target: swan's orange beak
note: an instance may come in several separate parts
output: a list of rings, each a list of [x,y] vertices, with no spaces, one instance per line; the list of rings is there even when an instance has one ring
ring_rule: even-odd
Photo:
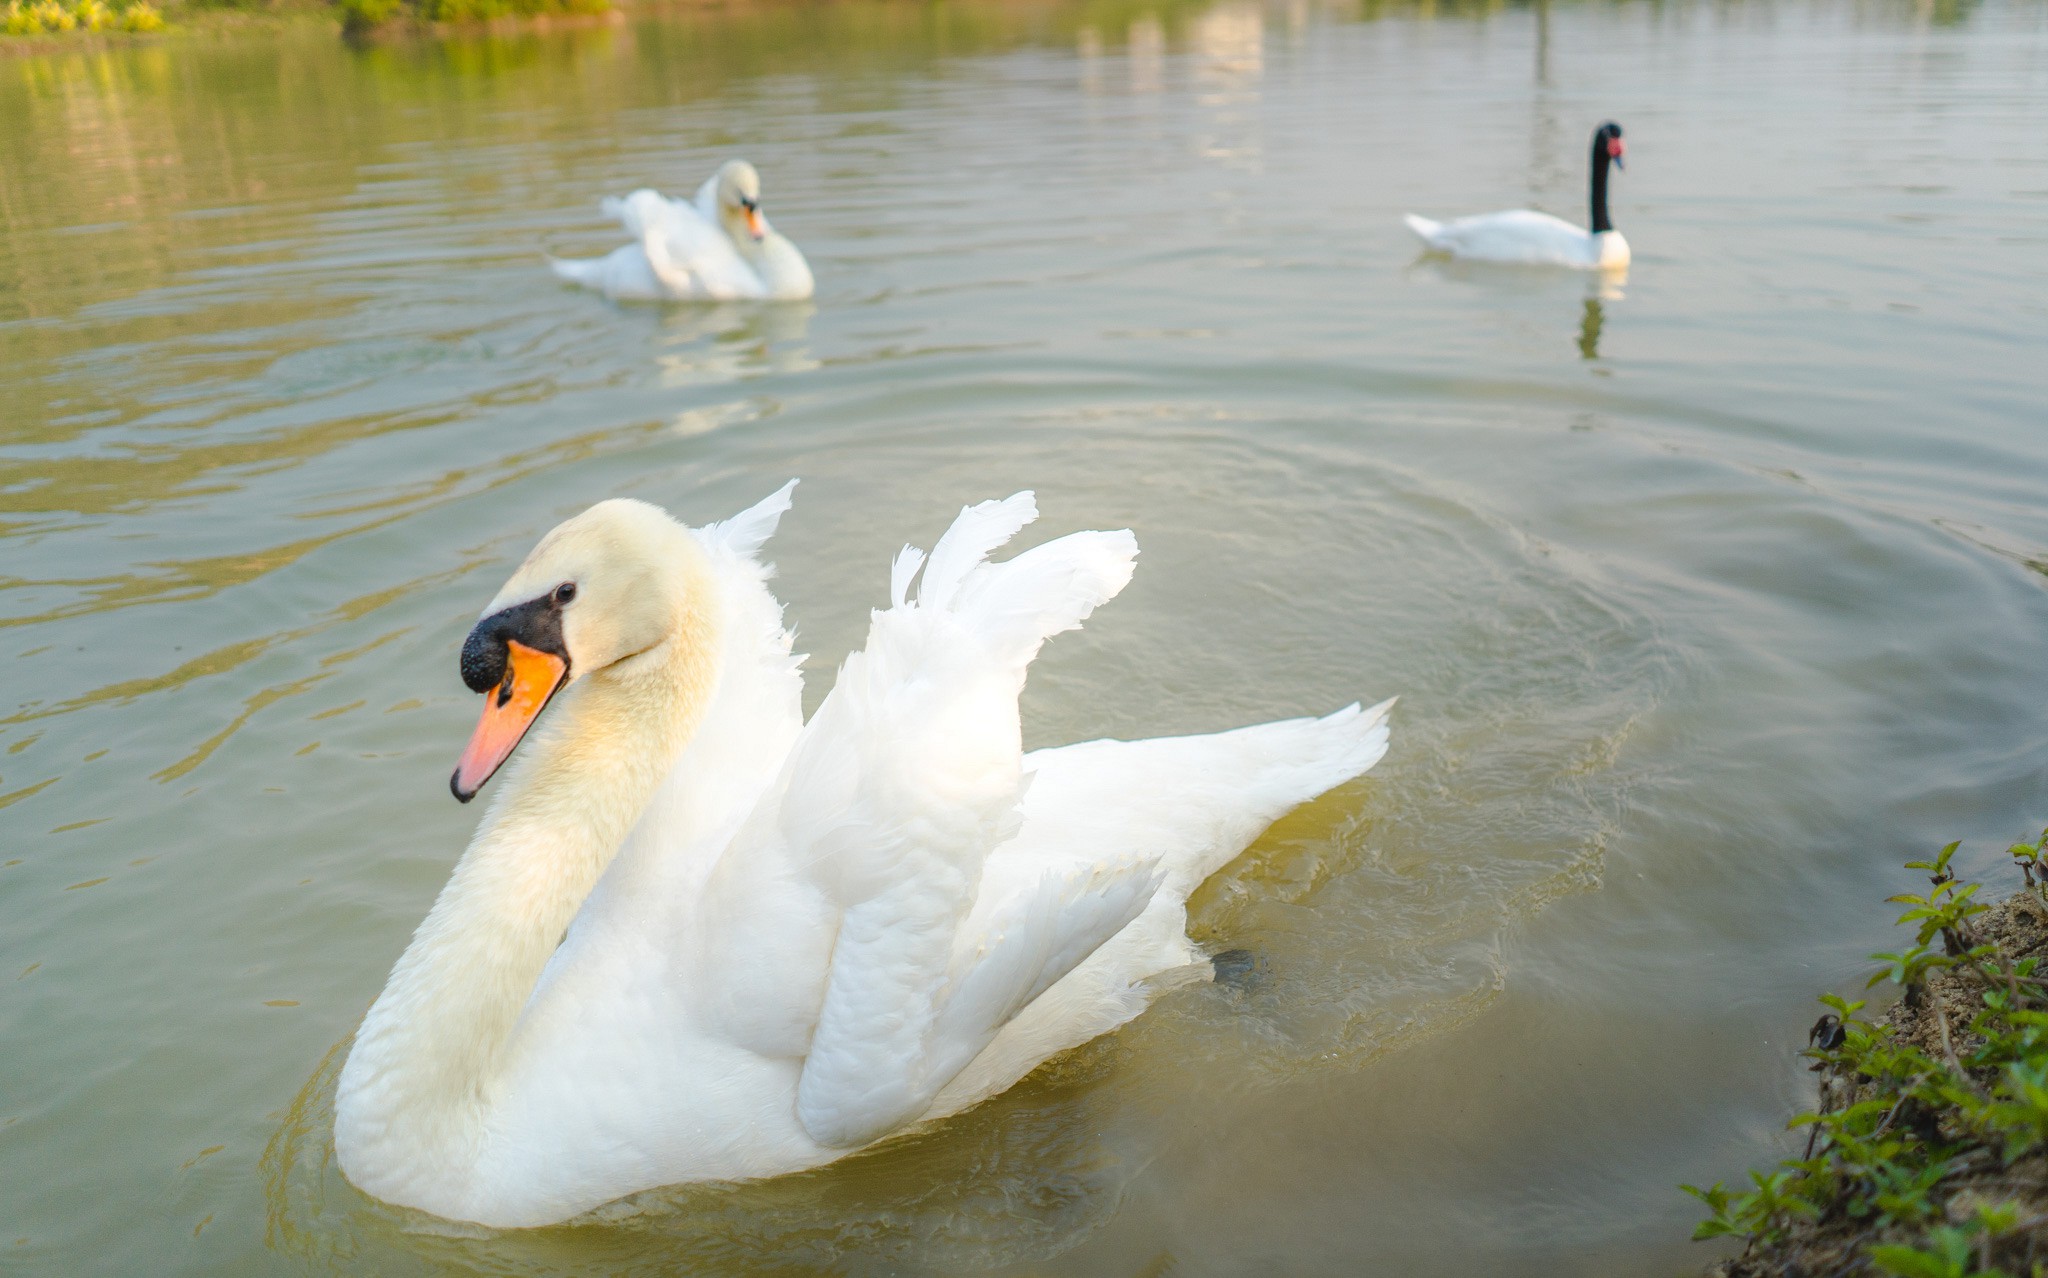
[[[507,760],[562,683],[569,667],[564,659],[508,638],[504,681],[484,693],[486,699],[481,718],[451,778],[451,790],[458,800],[466,804]]]
[[[1608,145],[1608,154],[1618,168],[1625,169],[1625,142],[1621,137],[1609,138]]]
[[[750,205],[745,210],[747,226],[750,234],[754,240],[759,241],[765,238],[766,228],[758,208]]]

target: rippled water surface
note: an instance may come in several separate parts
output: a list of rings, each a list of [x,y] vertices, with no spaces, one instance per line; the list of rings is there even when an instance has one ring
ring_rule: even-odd
[[[351,1273],[1649,1274],[1702,1264],[1676,1183],[1728,1177],[1783,1148],[1813,992],[1859,981],[1905,857],[1960,836],[1973,872],[1999,873],[2002,841],[2048,819],[2048,429],[2048,10],[2036,3],[1688,3],[1504,7],[846,2],[640,13],[614,26],[351,49],[316,31],[0,57],[0,1270],[37,1275]],[[796,474],[805,480],[773,549],[818,697],[907,539],[929,540],[961,502],[1035,486],[1048,531],[1131,525],[1145,550],[1127,594],[1047,652],[1025,702],[1032,742],[1207,729],[1402,693],[1394,750],[1372,776],[1290,816],[1196,899],[1201,939],[1262,955],[1268,975],[1251,989],[1189,988],[990,1104],[880,1152],[785,1182],[664,1195],[571,1228],[499,1236],[387,1211],[352,1191],[328,1158],[332,1065],[471,829],[445,778],[475,713],[454,666],[464,628],[540,532],[596,498],[631,493],[698,521],[730,513]],[[540,255],[609,249],[596,198],[648,183],[682,191],[742,152],[821,280],[813,306],[626,308],[555,285]],[[1626,283],[1420,262],[1398,218],[1525,204],[1580,216],[1587,134],[1609,115],[1629,129],[1614,213],[1638,254]]]

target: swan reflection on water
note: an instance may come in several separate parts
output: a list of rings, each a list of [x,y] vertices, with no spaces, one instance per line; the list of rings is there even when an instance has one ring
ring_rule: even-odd
[[[813,303],[779,302],[674,303],[661,305],[657,311],[660,328],[653,338],[653,353],[664,386],[675,387],[720,383],[771,373],[804,372],[819,366],[807,344],[809,324],[817,308]]]
[[[1490,288],[1507,297],[1565,291],[1567,285],[1582,297],[1574,340],[1581,360],[1592,361],[1600,358],[1599,344],[1606,319],[1606,305],[1626,299],[1627,267],[1583,273],[1582,278],[1550,267],[1502,264],[1467,260],[1425,251],[1411,263],[1409,271],[1426,271],[1444,280]]]

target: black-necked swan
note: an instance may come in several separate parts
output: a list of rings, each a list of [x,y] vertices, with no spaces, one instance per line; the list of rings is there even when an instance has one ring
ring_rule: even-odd
[[[1610,121],[1601,124],[1592,137],[1590,190],[1590,229],[1582,229],[1547,213],[1524,209],[1469,216],[1442,223],[1411,214],[1404,216],[1408,225],[1432,251],[1480,261],[1616,270],[1629,265],[1630,247],[1610,219],[1607,198],[1609,164],[1624,168],[1625,147],[1622,126]]]
[[[996,563],[987,557],[1036,516],[1030,492],[965,508],[928,556],[906,547],[891,571],[891,598],[809,722],[801,718],[801,673],[758,551],[789,504],[789,486],[734,518],[692,531],[652,504],[604,501],[550,531],[486,608],[461,649],[461,675],[485,705],[450,785],[465,801],[504,767],[479,828],[359,1029],[337,1084],[334,1152],[347,1179],[379,1200],[499,1227],[546,1225],[656,1185],[772,1176],[814,1167],[1004,1090],[1049,1057],[1137,1016],[1160,985],[1211,970],[1185,931],[1186,896],[1287,810],[1370,769],[1387,750],[1390,702],[1201,736],[1092,742],[1022,753],[1018,701],[1028,666],[1046,638],[1073,628],[1129,581],[1137,548],[1130,531],[1071,533]]]
[[[620,299],[671,300],[801,300],[813,296],[814,280],[804,255],[785,237],[774,231],[761,211],[761,183],[755,167],[743,160],[728,161],[701,186],[692,202],[673,201],[648,188],[601,201],[604,213],[618,220],[634,240],[604,257],[591,259],[549,259],[556,276]]]

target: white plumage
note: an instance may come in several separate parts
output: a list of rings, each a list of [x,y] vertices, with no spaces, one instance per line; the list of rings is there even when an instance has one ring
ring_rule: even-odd
[[[813,296],[814,282],[807,261],[793,243],[775,231],[759,211],[760,178],[750,164],[732,160],[706,181],[691,202],[672,200],[651,189],[637,190],[624,197],[605,197],[600,207],[634,239],[602,258],[548,260],[559,278],[623,300],[800,300]]]
[[[1130,532],[1076,532],[996,563],[987,556],[1036,516],[1030,493],[965,509],[928,557],[907,549],[893,567],[890,600],[810,721],[800,719],[800,677],[756,551],[788,504],[788,488],[736,518],[691,533],[644,503],[608,501],[551,532],[487,610],[485,623],[544,603],[568,580],[580,590],[559,613],[571,679],[499,783],[491,810],[358,1034],[336,1096],[336,1150],[345,1174],[372,1195],[446,1216],[503,1226],[550,1224],[639,1189],[678,1182],[768,1176],[812,1167],[1003,1090],[1047,1058],[1136,1016],[1168,973],[1208,970],[1185,932],[1185,897],[1286,810],[1370,768],[1386,751],[1388,704],[1207,735],[1021,751],[1018,700],[1027,667],[1046,638],[1076,626],[1128,582],[1137,548]]]
[[[1412,214],[1403,215],[1408,226],[1431,250],[1466,259],[1506,264],[1559,266],[1577,269],[1618,268],[1629,263],[1627,242],[1615,230],[1595,234],[1549,214],[1531,210],[1514,210],[1438,222]]]

